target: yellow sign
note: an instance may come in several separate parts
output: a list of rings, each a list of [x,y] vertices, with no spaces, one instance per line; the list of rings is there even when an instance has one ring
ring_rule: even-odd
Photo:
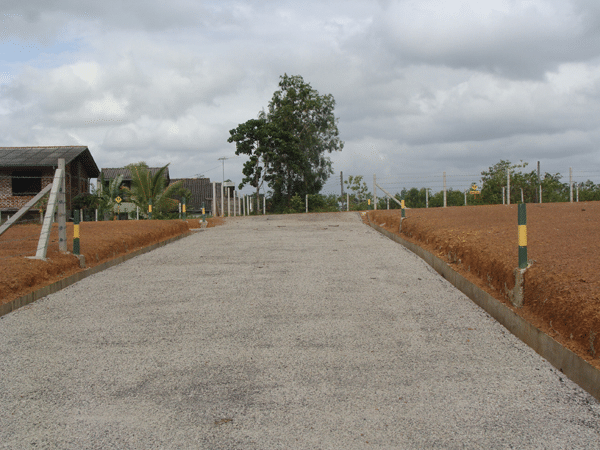
[[[480,191],[478,187],[474,182],[471,186],[470,190],[470,194],[473,195],[480,195]]]
[[[371,202],[370,198],[369,200],[368,198],[368,204],[370,207]]]
[[[118,204],[119,203],[123,200],[119,197],[116,197],[115,200]]]

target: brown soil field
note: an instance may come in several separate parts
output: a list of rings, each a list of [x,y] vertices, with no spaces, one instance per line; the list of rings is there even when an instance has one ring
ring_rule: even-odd
[[[66,254],[58,252],[58,224],[54,224],[51,232],[46,261],[26,258],[35,255],[42,225],[33,224],[11,226],[0,238],[0,304],[13,300],[82,270],[78,258],[71,254]],[[191,229],[200,227],[198,218],[185,221],[181,220],[160,221],[156,220],[146,220],[138,221],[132,220],[100,222],[84,222],[80,224],[80,253],[85,256],[86,269],[104,262],[187,232]],[[73,239],[73,223],[67,223],[67,250],[72,253]],[[225,223],[221,218],[208,218],[208,228]]]
[[[408,209],[399,234],[400,210],[369,211],[369,216],[373,222],[436,255],[465,277],[508,306],[519,315],[595,366],[600,369],[600,201],[575,203],[527,204],[527,237],[529,266],[524,276],[524,304],[522,308],[514,308],[509,300],[509,292],[515,285],[514,269],[518,267],[517,205],[502,205],[415,209]]]

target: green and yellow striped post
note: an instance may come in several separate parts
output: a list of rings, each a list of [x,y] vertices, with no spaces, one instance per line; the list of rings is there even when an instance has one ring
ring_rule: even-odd
[[[80,214],[79,210],[75,210],[74,213],[74,221],[73,219],[74,227],[73,250],[73,254],[76,255],[80,255],[80,229],[79,231],[80,224]]]
[[[183,220],[186,220],[186,201],[185,197],[183,197],[182,202],[182,216]]]
[[[401,218],[404,219],[405,217],[405,200],[401,200]]]
[[[149,199],[148,212],[148,218],[151,219],[152,219],[152,199]]]
[[[526,203],[522,203],[518,205],[518,234],[519,256],[519,268],[523,269],[527,268],[527,236],[526,213]]]

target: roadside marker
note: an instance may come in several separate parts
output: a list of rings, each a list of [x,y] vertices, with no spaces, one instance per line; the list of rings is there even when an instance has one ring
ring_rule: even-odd
[[[523,269],[527,268],[527,236],[526,213],[526,203],[522,203],[518,205],[518,226],[519,264],[519,268]]]
[[[80,232],[79,228],[80,220],[79,210],[75,210],[74,213],[74,229],[73,250],[73,254],[75,255],[79,255],[80,253]]]

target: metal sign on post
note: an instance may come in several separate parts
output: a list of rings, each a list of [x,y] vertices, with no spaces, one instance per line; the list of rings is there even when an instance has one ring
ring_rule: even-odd
[[[116,220],[119,220],[120,208],[120,204],[122,200],[118,195],[115,199],[115,200],[117,204],[117,216]]]

